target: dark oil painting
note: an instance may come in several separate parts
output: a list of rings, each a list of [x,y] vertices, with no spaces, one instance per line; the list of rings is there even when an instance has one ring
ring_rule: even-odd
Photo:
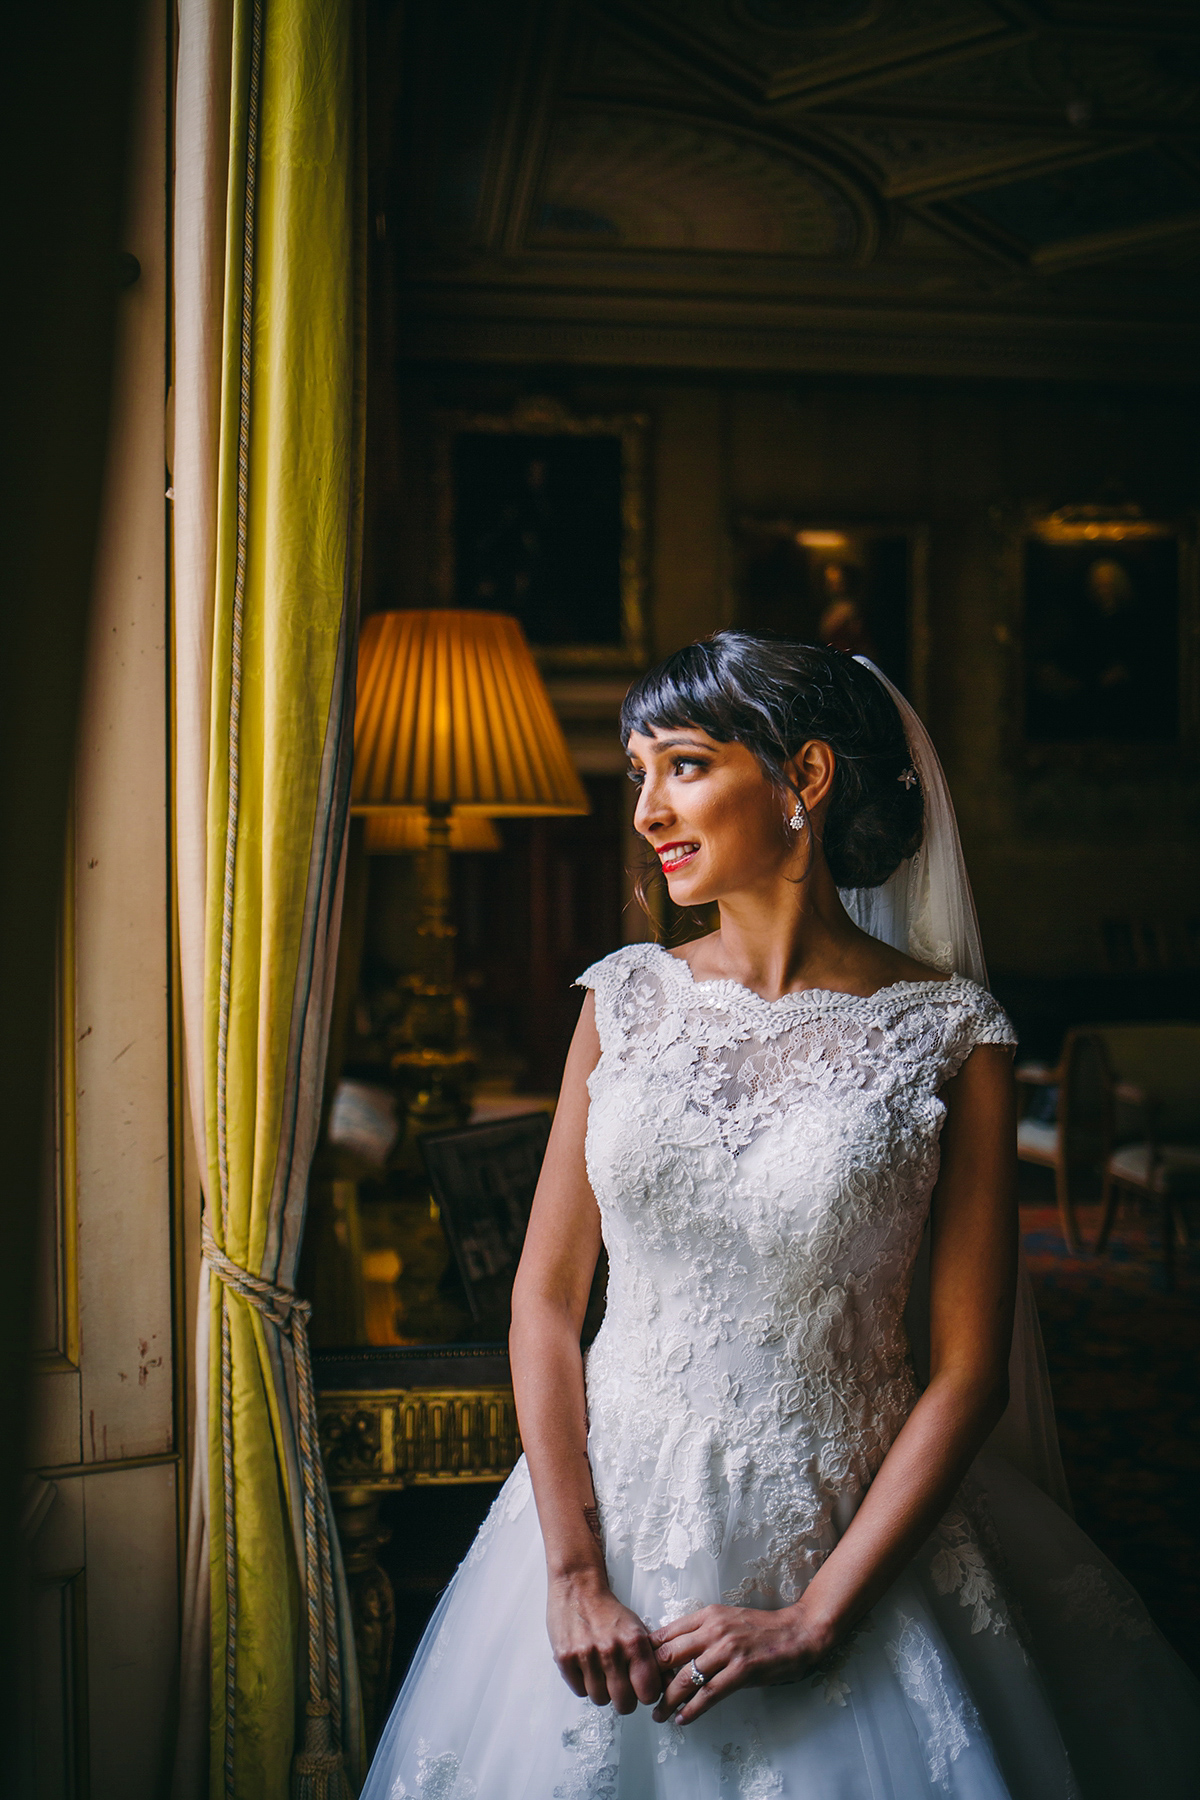
[[[837,648],[870,657],[903,691],[910,692],[912,615],[910,534],[871,527],[824,528],[806,526],[793,519],[741,519],[734,527],[736,618],[740,628]]]
[[[620,646],[622,642],[621,546],[622,538],[622,442],[618,436],[461,431],[454,437],[452,457],[455,604],[461,608],[495,610],[516,616],[532,645],[547,647],[571,645]]]
[[[1030,535],[1024,547],[1024,671],[1025,739],[1032,744],[1095,742],[1161,744],[1176,742],[1179,734],[1179,544],[1174,532],[1061,541]]]

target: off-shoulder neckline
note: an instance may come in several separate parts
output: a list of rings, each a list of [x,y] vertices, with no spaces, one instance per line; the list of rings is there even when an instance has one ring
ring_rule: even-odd
[[[697,990],[707,989],[770,1010],[809,1006],[872,1005],[886,997],[906,993],[917,994],[974,985],[968,978],[955,973],[944,977],[910,981],[903,980],[885,984],[868,996],[815,987],[788,991],[770,1001],[744,984],[727,977],[700,978],[696,976],[687,960],[674,954],[665,944],[647,943],[636,948],[657,952],[677,968],[688,986]]]

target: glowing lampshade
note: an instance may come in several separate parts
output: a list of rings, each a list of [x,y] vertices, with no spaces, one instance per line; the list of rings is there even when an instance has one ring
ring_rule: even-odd
[[[499,816],[537,816],[586,813],[590,807],[550,701],[517,620],[497,613],[441,609],[372,614],[363,623],[359,653],[352,808],[368,815],[400,806]]]
[[[416,809],[405,808],[371,814],[365,822],[365,848],[368,853],[393,853],[422,851],[429,846],[429,815]],[[502,847],[501,838],[488,816],[471,813],[452,813],[448,821],[450,851],[498,852]]]

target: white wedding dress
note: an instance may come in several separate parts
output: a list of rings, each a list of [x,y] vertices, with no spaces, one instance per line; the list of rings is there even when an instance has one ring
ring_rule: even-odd
[[[665,948],[636,944],[589,969],[603,1056],[591,1078],[587,1155],[610,1264],[606,1319],[587,1359],[589,1451],[613,1592],[652,1626],[716,1601],[769,1608],[793,1601],[838,1541],[919,1393],[902,1316],[937,1174],[942,1088],[977,1044],[1012,1044],[1012,1027],[989,993],[964,977],[889,985],[870,998],[810,990],[769,1002],[731,981],[699,981]],[[826,1666],[798,1685],[739,1691],[688,1727],[655,1725],[648,1707],[624,1719],[573,1696],[555,1669],[546,1636],[543,1550],[526,1466],[518,1464],[434,1615],[379,1747],[363,1800],[1040,1800],[1183,1800],[1200,1792],[1200,1716],[1195,1682],[1154,1629],[1135,1593],[1058,1506],[1002,1457],[983,1455],[923,1550]]]

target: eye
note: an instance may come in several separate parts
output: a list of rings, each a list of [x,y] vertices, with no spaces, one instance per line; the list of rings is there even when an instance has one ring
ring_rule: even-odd
[[[626,772],[628,780],[635,785],[635,787],[641,788],[644,784],[645,778],[645,770],[633,767],[629,767]]]
[[[706,762],[700,759],[687,757],[681,757],[674,760],[672,766],[672,772],[677,776],[682,776],[685,771],[693,770],[703,772],[708,766]]]

